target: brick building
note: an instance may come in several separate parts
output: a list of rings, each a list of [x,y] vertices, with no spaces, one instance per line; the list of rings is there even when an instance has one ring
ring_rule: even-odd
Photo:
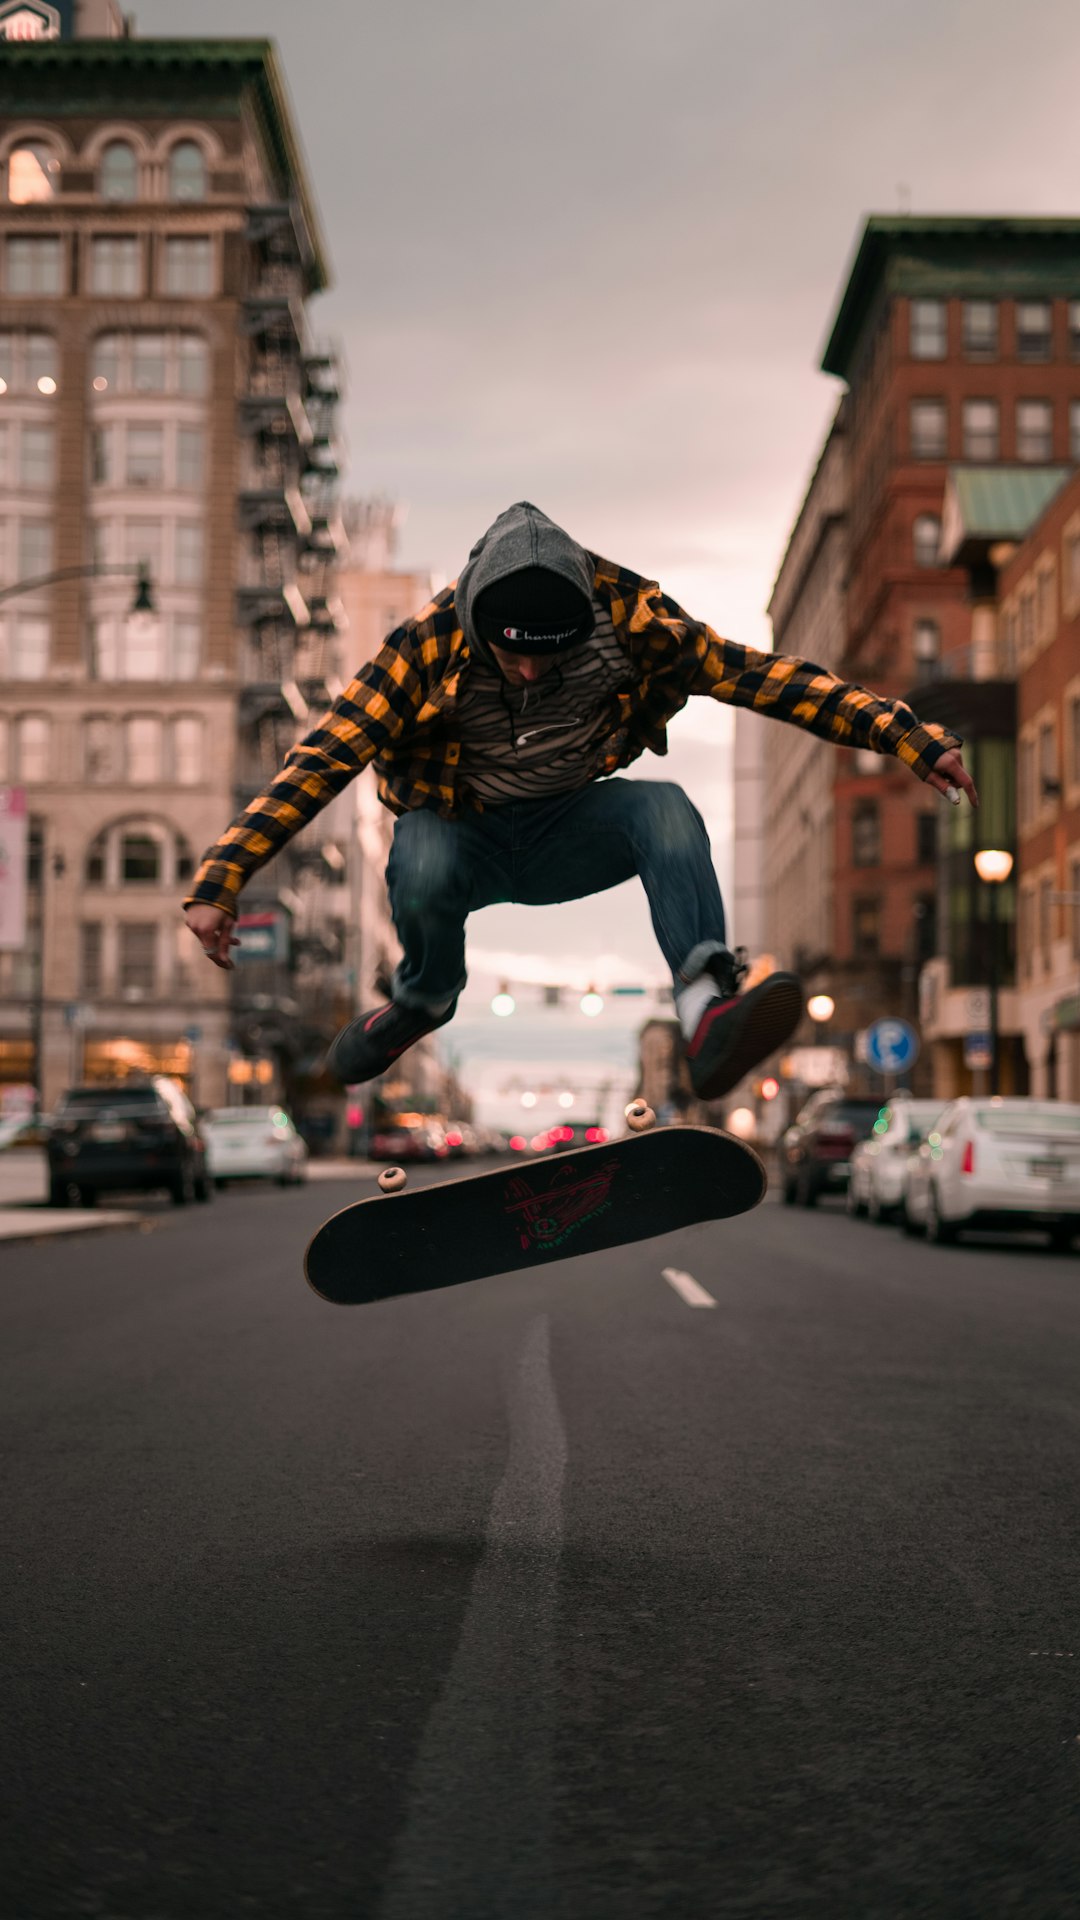
[[[43,32],[6,47],[0,69],[0,536],[6,581],[64,576],[0,605],[0,779],[26,788],[33,822],[30,935],[26,952],[0,955],[0,1083],[39,1078],[46,1107],[70,1078],[162,1069],[182,1075],[206,1103],[224,1099],[230,1062],[254,1054],[267,1083],[304,1070],[348,997],[347,961],[349,816],[323,817],[320,844],[278,861],[244,899],[275,938],[299,929],[289,960],[268,957],[227,976],[204,963],[179,918],[179,897],[198,857],[334,689],[340,624],[333,594],[336,368],[308,335],[307,302],[327,283],[326,253],[273,48],[263,41],[133,40],[115,8],[35,7]],[[133,573],[142,564],[152,578],[152,611],[132,612]],[[319,926],[320,954],[304,954],[305,917]]]
[[[908,698],[921,717],[939,719],[965,733],[967,761],[984,793],[1011,786],[1007,713],[971,694],[976,680],[998,679],[994,580],[941,542],[949,476],[1006,469],[1025,476],[1060,474],[1080,457],[1080,220],[922,217],[870,218],[861,237],[825,350],[823,370],[847,382],[848,566],[838,672],[885,694]],[[822,747],[831,758],[834,860],[831,964],[839,1026],[850,1032],[882,1014],[917,1015],[919,973],[942,945],[950,915],[979,908],[949,895],[949,859],[937,859],[945,814],[940,802],[896,763]],[[914,1081],[929,1088],[933,1068],[924,1055]],[[974,957],[975,936],[953,947]],[[1007,920],[1002,939],[1007,960],[1011,952]]]

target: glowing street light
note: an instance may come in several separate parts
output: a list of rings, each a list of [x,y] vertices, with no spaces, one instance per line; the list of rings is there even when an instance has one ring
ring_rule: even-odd
[[[558,1104],[561,1109],[567,1110],[574,1105],[574,1093],[567,1091],[559,1093],[558,1100]]]
[[[507,983],[503,983],[499,991],[493,998],[491,1004],[491,1010],[497,1017],[504,1018],[511,1016],[515,1012],[516,1004],[508,989]]]
[[[1004,849],[981,849],[974,854],[974,865],[978,876],[988,889],[989,1001],[989,1093],[995,1096],[998,1091],[998,920],[997,903],[999,887],[1010,878],[1014,862],[1012,853]]]
[[[595,987],[590,986],[580,1002],[580,1011],[589,1018],[595,1018],[603,1011],[604,1003],[602,996],[596,991]]]
[[[808,1002],[806,1011],[811,1019],[816,1023],[821,1024],[828,1022],[832,1017],[835,1011],[835,1002],[828,994],[819,994],[811,997]]]
[[[537,1095],[531,1091],[527,1091],[521,1095],[521,1104],[523,1108],[530,1109],[536,1106],[537,1102]]]
[[[986,849],[975,852],[974,863],[978,877],[985,883],[992,885],[1004,883],[1010,877],[1014,863],[1012,854],[1006,850],[996,849]]]

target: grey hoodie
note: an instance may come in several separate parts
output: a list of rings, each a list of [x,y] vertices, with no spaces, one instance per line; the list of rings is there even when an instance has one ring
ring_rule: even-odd
[[[475,544],[456,584],[454,602],[462,630],[471,648],[490,663],[492,658],[471,617],[479,593],[511,574],[529,566],[540,566],[568,580],[590,603],[593,599],[594,565],[586,551],[563,530],[531,503],[522,501],[505,510]]]

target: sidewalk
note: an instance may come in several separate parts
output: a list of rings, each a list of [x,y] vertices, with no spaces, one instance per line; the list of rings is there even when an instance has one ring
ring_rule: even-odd
[[[144,1216],[127,1205],[124,1209],[50,1208],[45,1204],[48,1196],[47,1157],[42,1149],[17,1149],[0,1155],[0,1241],[68,1234],[124,1226],[141,1226]],[[374,1182],[381,1168],[371,1161],[340,1158],[309,1161],[308,1177],[311,1182],[338,1181]]]

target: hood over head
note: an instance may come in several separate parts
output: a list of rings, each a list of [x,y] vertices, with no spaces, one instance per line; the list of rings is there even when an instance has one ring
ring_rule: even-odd
[[[455,587],[455,604],[465,638],[488,661],[492,644],[511,653],[542,654],[561,652],[588,639],[595,623],[592,605],[593,565],[585,550],[530,502],[520,502],[507,509],[475,544]]]

